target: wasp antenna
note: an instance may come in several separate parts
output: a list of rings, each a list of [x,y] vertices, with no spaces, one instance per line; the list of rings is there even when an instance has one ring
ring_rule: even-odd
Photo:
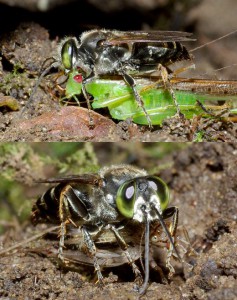
[[[38,88],[43,77],[54,67],[56,68],[60,66],[58,62],[56,62],[58,61],[54,62],[42,72],[37,81],[29,98],[24,108],[23,108],[21,113],[20,114],[21,117],[29,107],[30,105],[33,101],[33,97]]]
[[[139,249],[140,253],[140,263],[144,273],[145,273],[145,270],[144,265],[142,259],[142,240],[144,235],[145,229],[142,233],[140,241]]]
[[[236,63],[229,65],[216,69],[209,71],[211,72],[206,72],[201,74],[196,77],[199,78],[199,77],[202,78],[206,75],[212,75],[212,73],[219,72],[226,69],[231,68],[235,66],[237,66],[237,63]]]
[[[159,218],[159,220],[169,240],[177,256],[181,263],[182,261],[182,260],[178,251],[173,241],[173,239],[168,229],[167,228],[166,224],[165,224],[161,215],[159,212],[159,210],[155,207],[156,212]]]
[[[237,30],[235,30],[231,32],[220,37],[216,39],[206,43],[193,49],[189,50],[190,54],[192,52],[194,52],[200,49],[209,45],[218,41],[231,35],[237,32]]]
[[[149,277],[149,251],[150,233],[150,225],[148,217],[146,212],[146,220],[145,237],[145,271],[144,269],[145,275],[144,281],[143,283],[139,290],[139,294],[142,295],[145,293],[148,285]]]

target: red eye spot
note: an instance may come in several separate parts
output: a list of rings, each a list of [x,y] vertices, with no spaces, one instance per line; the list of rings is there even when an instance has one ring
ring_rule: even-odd
[[[72,78],[78,83],[81,83],[83,78],[82,79],[82,75],[78,75],[80,74],[76,75]]]

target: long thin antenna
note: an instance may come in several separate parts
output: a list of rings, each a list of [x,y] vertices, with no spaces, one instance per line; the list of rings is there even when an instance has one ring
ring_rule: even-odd
[[[193,49],[189,50],[189,52],[194,52],[200,49],[209,45],[218,41],[231,35],[237,32],[237,30],[235,30],[227,34],[216,39],[206,43]]]
[[[236,63],[226,66],[216,69],[212,70],[208,72],[203,73],[197,76],[198,79],[199,77],[203,78],[203,76],[207,75],[211,75],[211,73],[213,73],[221,71],[226,69],[231,68],[235,66],[237,66],[237,63]]]
[[[141,236],[139,248],[140,254],[140,263],[144,273],[145,273],[145,270],[144,265],[142,259],[142,240],[145,232],[145,228],[144,231],[143,231]]]
[[[144,255],[145,261],[145,276],[143,284],[139,290],[139,294],[142,295],[145,293],[148,285],[149,279],[149,251],[150,233],[150,223],[146,211],[146,220],[145,237],[145,257]]]

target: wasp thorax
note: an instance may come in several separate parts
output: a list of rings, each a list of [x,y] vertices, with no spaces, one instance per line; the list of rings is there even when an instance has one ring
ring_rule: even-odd
[[[62,46],[61,51],[61,57],[62,63],[65,69],[68,70],[72,70],[75,65],[77,61],[78,54],[77,47],[75,40],[73,38],[69,38]]]

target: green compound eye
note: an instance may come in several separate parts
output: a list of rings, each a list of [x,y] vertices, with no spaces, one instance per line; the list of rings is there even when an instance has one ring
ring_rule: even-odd
[[[133,180],[132,181],[126,182],[122,185],[120,187],[118,190],[116,200],[116,204],[119,211],[124,217],[128,218],[132,218],[134,213],[134,204],[136,199],[135,198],[135,189]]]
[[[166,209],[169,203],[170,197],[170,195],[168,187],[165,182],[158,177],[154,176],[150,176],[152,177],[147,177],[148,182],[150,187],[156,192],[159,198],[160,204],[160,205],[162,212]]]
[[[72,69],[77,59],[77,49],[76,42],[73,40],[75,39],[68,39],[63,45],[61,51],[61,57],[62,63],[65,69],[70,70]]]
[[[116,202],[117,208],[122,215],[127,218],[131,219],[134,215],[134,206],[138,196],[145,201],[152,203],[154,200],[154,196],[161,210],[160,214],[166,209],[169,203],[169,191],[168,187],[165,182],[158,177],[154,176],[148,176],[144,178],[142,185],[136,181],[132,180],[131,181],[127,181],[120,186],[117,193]],[[143,192],[143,186],[146,187]],[[145,184],[144,182],[145,179]]]

